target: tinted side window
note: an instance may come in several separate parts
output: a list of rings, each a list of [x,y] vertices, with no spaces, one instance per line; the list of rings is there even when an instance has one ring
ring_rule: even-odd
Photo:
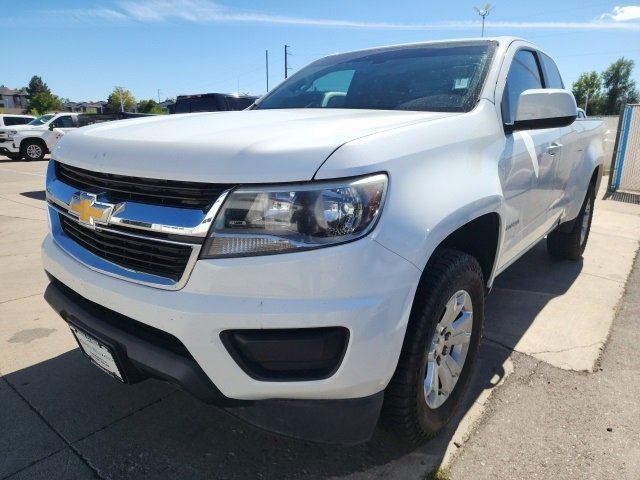
[[[69,116],[65,116],[57,118],[53,123],[54,127],[55,128],[71,128],[75,127],[75,126],[71,117]]]
[[[520,50],[515,56],[509,71],[502,101],[502,109],[503,121],[506,123],[513,123],[517,109],[518,99],[522,92],[529,89],[539,89],[543,87],[540,71],[536,57],[533,52],[526,50]]]
[[[563,89],[564,85],[561,76],[557,67],[554,61],[548,56],[542,53],[539,53],[539,57],[541,60],[545,75],[545,87],[550,88]]]
[[[28,118],[16,117],[4,117],[4,125],[7,126],[18,125],[22,125],[27,123],[32,120]]]

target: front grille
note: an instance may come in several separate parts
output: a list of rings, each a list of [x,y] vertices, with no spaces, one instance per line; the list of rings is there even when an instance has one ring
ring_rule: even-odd
[[[120,266],[129,269],[171,279],[177,282],[183,274],[192,252],[192,246],[161,242],[151,238],[132,237],[113,232],[102,230],[94,230],[81,226],[75,221],[59,213],[60,224],[65,234],[91,253]]]
[[[212,205],[222,192],[232,187],[232,185],[157,179],[127,176],[115,174],[92,171],[70,166],[56,161],[55,166],[56,177],[63,182],[80,190],[91,192],[105,192],[112,203],[131,201],[149,204],[206,210]]]

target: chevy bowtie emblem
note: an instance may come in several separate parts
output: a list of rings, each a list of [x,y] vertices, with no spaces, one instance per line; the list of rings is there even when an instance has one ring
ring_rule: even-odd
[[[95,227],[95,222],[107,224],[112,213],[115,205],[98,201],[98,195],[85,192],[78,192],[72,196],[69,206],[68,212],[73,215],[78,217],[79,222],[88,226]]]

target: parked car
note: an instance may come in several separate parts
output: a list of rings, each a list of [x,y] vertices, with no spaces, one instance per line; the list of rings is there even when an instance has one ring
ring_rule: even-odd
[[[0,153],[14,160],[24,158],[28,160],[42,160],[47,153],[51,152],[59,140],[70,130],[91,124],[127,118],[150,116],[150,114],[124,113],[104,114],[89,114],[65,112],[48,113],[39,117],[24,125],[18,125],[0,130],[0,139],[5,138],[4,144],[0,143]]]
[[[245,111],[160,117],[84,128],[67,134],[54,149],[45,181],[51,230],[42,244],[43,264],[51,282],[44,297],[69,325],[84,354],[118,381],[133,383],[152,377],[174,383],[204,401],[231,407],[266,429],[319,441],[356,443],[368,440],[380,416],[406,440],[420,444],[448,423],[463,400],[475,364],[483,326],[485,297],[499,274],[546,236],[549,254],[576,262],[587,244],[602,162],[602,122],[586,118],[578,123],[575,98],[565,87],[553,59],[530,42],[509,37],[383,47],[326,57],[300,70]]]
[[[22,125],[32,121],[35,117],[30,115],[14,114],[0,114],[0,127],[9,127],[17,125]]]
[[[233,94],[211,93],[206,94],[188,95],[181,95],[177,97],[172,113],[178,114],[183,113],[203,112],[230,111],[243,110],[253,104],[258,97]]]
[[[8,141],[8,137],[7,128],[19,125],[23,125],[33,120],[35,117],[30,115],[8,114],[0,114],[0,147],[4,143]]]

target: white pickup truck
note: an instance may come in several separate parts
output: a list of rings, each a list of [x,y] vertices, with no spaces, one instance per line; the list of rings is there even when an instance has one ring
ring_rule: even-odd
[[[8,127],[0,128],[0,139],[4,139],[0,146],[0,154],[15,160],[23,158],[30,160],[40,160],[53,149],[62,136],[71,129],[79,128],[78,113],[63,112],[59,113],[49,113],[42,115],[23,125],[16,125]]]
[[[51,229],[42,246],[44,268],[52,280],[44,296],[70,327],[85,355],[116,379],[132,383],[151,377],[173,382],[204,401],[236,408],[254,423],[281,433],[322,441],[356,443],[368,440],[380,416],[406,439],[418,443],[436,434],[451,418],[466,392],[481,337],[485,297],[497,276],[545,236],[550,255],[577,261],[586,246],[603,159],[601,122],[591,119],[577,120],[576,104],[551,58],[528,41],[503,37],[391,46],[329,56],[302,69],[244,111],[188,114],[116,122],[79,129],[66,135],[53,151],[45,183]]]

